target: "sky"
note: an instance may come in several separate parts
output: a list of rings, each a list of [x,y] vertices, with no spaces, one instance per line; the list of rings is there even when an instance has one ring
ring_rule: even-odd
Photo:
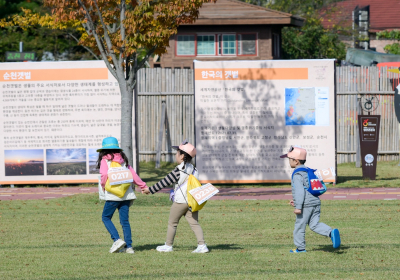
[[[97,161],[98,157],[98,152],[96,150],[98,149],[89,149],[89,162]]]
[[[46,159],[47,163],[51,163],[70,162],[86,162],[86,149],[47,149],[46,152]]]
[[[42,163],[44,159],[43,150],[41,149],[31,149],[29,150],[5,150],[4,153],[5,159],[5,163],[24,163],[33,160],[38,161],[42,161]],[[19,160],[20,162],[17,161]]]

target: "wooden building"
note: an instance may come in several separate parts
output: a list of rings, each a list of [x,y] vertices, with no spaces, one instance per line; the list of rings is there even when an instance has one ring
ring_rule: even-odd
[[[178,28],[178,34],[171,37],[167,53],[159,57],[154,57],[150,62],[152,67],[172,68],[173,69],[178,68],[189,69],[193,67],[193,60],[236,60],[240,59],[247,60],[262,60],[277,59],[281,58],[281,29],[285,26],[302,26],[304,19],[285,13],[269,9],[235,0],[217,0],[216,3],[206,3],[199,11],[199,17],[195,23],[182,25]]]

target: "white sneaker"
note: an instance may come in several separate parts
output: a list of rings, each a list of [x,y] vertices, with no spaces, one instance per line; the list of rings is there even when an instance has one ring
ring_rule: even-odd
[[[119,253],[123,253],[134,254],[134,251],[132,247],[130,248],[122,248],[119,252]]]
[[[206,244],[202,245],[198,245],[198,247],[191,253],[208,253],[209,251],[209,250],[206,245]]]
[[[118,241],[115,241],[109,251],[110,253],[114,253],[118,251],[119,249],[123,248],[126,244],[126,242],[120,239],[116,240]]]
[[[160,246],[159,245],[156,249],[157,251],[162,252],[171,252],[173,251],[173,247],[171,246],[169,246],[165,244],[166,245]]]

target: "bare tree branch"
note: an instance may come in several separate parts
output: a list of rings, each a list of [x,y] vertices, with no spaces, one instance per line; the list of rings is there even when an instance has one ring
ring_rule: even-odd
[[[97,0],[95,0],[93,1],[96,7],[97,13],[97,14],[102,25],[104,30],[104,36],[107,46],[108,50],[113,61],[114,67],[115,67],[120,70],[124,70],[120,68],[123,66],[120,64],[122,64],[120,60],[118,60],[113,50],[113,46],[111,40],[109,36],[106,24],[105,24],[101,13],[97,3]],[[77,0],[80,1],[82,0]]]
[[[100,60],[100,58],[89,48],[83,45],[81,46],[86,49],[89,52],[98,60]],[[79,39],[78,39],[71,33],[66,33],[71,37],[78,43],[79,43]]]
[[[87,28],[90,29],[90,30],[96,41],[101,54],[102,58],[110,72],[117,80],[117,74],[116,69],[113,68],[111,64],[108,60],[108,53],[106,53],[106,49],[105,49],[102,41],[99,37],[95,30],[95,26],[94,21],[93,21],[87,8],[81,0],[78,0],[79,5],[85,10],[86,14],[85,16],[88,21],[88,24],[81,22],[85,29]]]

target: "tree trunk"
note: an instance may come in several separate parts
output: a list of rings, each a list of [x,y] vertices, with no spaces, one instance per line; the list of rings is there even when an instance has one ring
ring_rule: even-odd
[[[130,164],[133,168],[137,168],[136,165],[136,160],[133,156],[133,151],[134,147],[132,142],[133,114],[133,87],[126,82],[125,77],[121,78],[123,75],[119,76],[118,82],[120,88],[121,96],[121,147],[128,158]]]

